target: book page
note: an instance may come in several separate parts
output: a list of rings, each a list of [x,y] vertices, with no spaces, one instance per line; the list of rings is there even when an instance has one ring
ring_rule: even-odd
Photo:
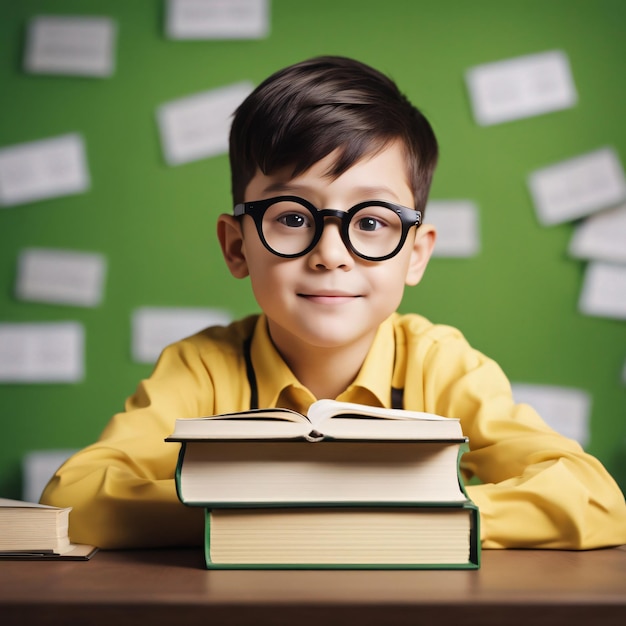
[[[391,420],[421,420],[434,421],[447,420],[448,418],[429,413],[370,406],[356,403],[341,402],[327,399],[323,399],[316,402],[309,407],[308,418],[314,426],[318,426],[326,420],[331,419],[360,418],[367,419],[369,418]]]
[[[311,431],[311,425],[306,417],[296,412],[285,409],[260,409],[251,411],[196,418],[176,419],[174,432],[165,441],[176,441],[212,439],[245,439],[300,438],[305,436]]]
[[[198,419],[204,420],[272,420],[294,422],[308,422],[309,418],[299,412],[284,408],[269,408],[265,409],[254,409],[247,411],[223,414]]]
[[[24,551],[0,551],[0,560],[4,561],[11,560],[68,560],[85,561],[90,559],[99,550],[96,546],[85,544],[69,544],[68,548],[59,553],[51,551],[28,550]]]
[[[71,506],[66,509],[50,506],[37,503],[10,499],[4,498],[0,498],[0,508],[28,508],[45,509],[50,510],[50,509],[59,511],[62,510],[71,510]]]
[[[463,437],[459,420],[421,412],[390,409],[324,399],[311,404],[308,416],[286,409],[277,408],[263,409],[196,418],[177,419],[174,432],[167,440],[171,441],[211,439],[304,438],[310,441],[319,441],[325,436],[345,438],[382,439],[459,439]]]
[[[368,406],[355,403],[349,403],[330,400],[321,400],[310,406],[309,415],[314,429],[306,438],[311,441],[318,441],[325,438],[338,439],[389,440],[433,440],[437,439],[454,440],[463,440],[463,435],[459,420],[428,413]]]

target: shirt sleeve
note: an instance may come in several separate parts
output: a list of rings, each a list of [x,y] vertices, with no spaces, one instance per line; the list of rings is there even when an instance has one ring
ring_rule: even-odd
[[[181,342],[166,349],[161,356],[150,378],[140,383],[135,393],[126,402],[125,411],[113,416],[96,443],[75,454],[57,471],[42,494],[42,503],[57,506],[71,506],[70,521],[70,538],[72,542],[93,544],[103,548],[201,545],[203,538],[203,510],[182,505],[176,494],[174,475],[180,444],[163,441],[173,432],[175,418],[209,414],[214,407],[212,379],[194,347]]]
[[[424,403],[428,411],[460,418],[464,433],[469,439],[469,451],[462,456],[461,467],[465,476],[474,478],[466,488],[469,496],[480,509],[482,546],[486,548],[528,548],[587,549],[626,543],[626,506],[621,489],[600,462],[582,449],[578,443],[561,435],[549,427],[529,405],[514,404],[510,383],[497,364],[471,348],[460,334],[445,332],[431,343],[423,355]]]

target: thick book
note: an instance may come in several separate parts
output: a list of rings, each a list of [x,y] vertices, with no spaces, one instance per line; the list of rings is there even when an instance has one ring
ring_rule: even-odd
[[[455,507],[410,506],[329,508],[312,507],[241,509],[206,509],[205,561],[209,569],[479,569],[481,552],[478,510],[472,502],[466,501],[463,505]]]
[[[69,518],[71,507],[61,508],[10,499],[0,498],[0,559],[58,559],[87,560],[95,553],[96,548],[88,545],[71,543],[69,537]]]
[[[436,503],[440,505],[459,505],[467,499],[459,474],[459,458],[467,440],[463,435],[458,420],[422,413],[370,407],[324,400],[313,405],[308,417],[316,415],[312,422],[292,412],[279,409],[223,415],[207,418],[177,420],[174,433],[166,440],[181,442],[175,478],[179,498],[185,504],[212,508],[222,507],[314,505],[318,506],[403,503]],[[284,438],[277,435],[284,426],[286,434]],[[287,413],[287,421],[277,416]]]

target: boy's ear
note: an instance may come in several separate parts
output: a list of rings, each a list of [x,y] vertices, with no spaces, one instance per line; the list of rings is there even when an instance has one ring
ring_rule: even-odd
[[[406,275],[405,284],[409,286],[417,285],[421,280],[425,271],[433,251],[436,239],[436,229],[432,224],[424,223],[417,229],[414,241],[410,260]]]
[[[223,256],[232,275],[236,278],[245,278],[249,274],[246,256],[244,250],[244,245],[241,222],[231,215],[223,214],[219,216],[217,224],[217,234]]]

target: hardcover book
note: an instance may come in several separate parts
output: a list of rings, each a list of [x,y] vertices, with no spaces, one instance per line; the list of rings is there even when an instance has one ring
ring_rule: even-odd
[[[183,503],[193,506],[211,507],[350,504],[385,503],[415,503],[462,504],[467,498],[459,479],[458,462],[464,443],[457,440],[448,442],[330,441],[311,443],[304,441],[187,441],[182,443],[175,475],[178,496]]]
[[[44,559],[55,560],[59,559],[88,560],[96,550],[94,546],[71,543],[69,537],[69,518],[71,507],[60,508],[22,501],[0,498],[0,559]]]
[[[477,569],[480,563],[479,516],[474,504],[467,500],[463,505],[451,507],[411,506],[325,508],[321,507],[245,509],[215,509],[206,511],[205,561],[208,569],[464,569]]]

